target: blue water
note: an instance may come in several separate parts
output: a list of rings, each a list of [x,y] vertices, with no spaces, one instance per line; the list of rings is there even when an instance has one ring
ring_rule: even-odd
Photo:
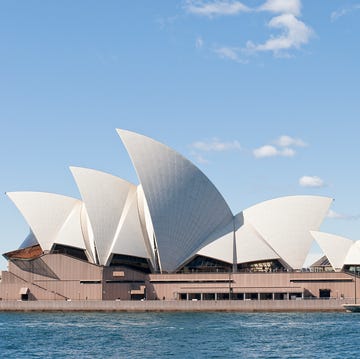
[[[360,358],[360,314],[352,313],[256,313],[252,314],[234,313],[6,313],[0,314],[0,358],[7,358],[227,358]]]

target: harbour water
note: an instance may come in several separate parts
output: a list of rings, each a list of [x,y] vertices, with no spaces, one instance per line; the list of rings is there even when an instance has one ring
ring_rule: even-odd
[[[99,313],[95,312],[75,313],[50,312],[46,313],[25,313],[3,312],[0,315],[0,352],[2,358],[315,358],[319,359],[324,358],[359,358],[359,348],[360,314],[352,313],[177,313]]]

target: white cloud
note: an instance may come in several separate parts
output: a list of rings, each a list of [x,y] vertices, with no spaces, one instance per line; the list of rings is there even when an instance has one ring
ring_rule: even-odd
[[[331,21],[333,22],[346,15],[349,13],[354,12],[352,11],[360,10],[360,4],[353,5],[355,6],[340,9],[332,12],[330,16]]]
[[[280,156],[283,157],[292,157],[295,155],[295,151],[293,149],[289,148],[285,148],[280,150],[275,147],[276,146],[269,145],[265,145],[261,147],[253,150],[253,154],[255,158],[263,158]]]
[[[220,58],[227,59],[240,63],[248,63],[246,58],[252,54],[262,52],[271,52],[276,57],[292,57],[291,50],[298,50],[309,42],[314,33],[312,29],[302,21],[298,19],[301,14],[301,0],[264,0],[263,4],[259,6],[248,7],[244,3],[234,0],[213,0],[209,1],[203,0],[186,0],[184,4],[184,10],[191,14],[209,17],[230,15],[234,16],[244,12],[250,13],[254,16],[260,12],[270,12],[273,16],[267,24],[268,28],[277,30],[277,34],[271,34],[269,38],[263,43],[255,43],[250,40],[243,45],[236,47],[218,46],[213,50]]]
[[[294,138],[290,136],[286,135],[282,135],[274,141],[272,143],[274,144],[268,144],[253,150],[253,154],[255,158],[278,157],[291,157],[295,156],[296,152],[292,147],[304,147],[308,145],[300,138]]]
[[[210,17],[222,15],[236,15],[241,12],[246,12],[251,10],[247,6],[242,3],[238,1],[224,0],[218,0],[207,2],[209,1],[197,0],[187,0],[184,7],[187,12],[198,15]]]
[[[268,145],[264,145],[266,146],[263,146],[254,150],[253,153],[256,158],[260,158],[271,157],[277,156],[278,152],[278,151],[274,146]]]
[[[320,177],[316,176],[304,176],[299,179],[299,185],[303,187],[309,187],[318,188],[323,187],[325,186],[325,182]]]
[[[264,4],[259,7],[258,10],[263,11],[267,11],[277,13],[283,13],[292,14],[296,16],[299,16],[301,11],[301,1],[299,0],[267,0]]]
[[[344,9],[340,9],[332,12],[330,16],[331,21],[333,22],[337,20],[339,18],[347,14],[350,10],[351,9],[347,9],[343,8]]]
[[[285,148],[281,150],[278,150],[280,156],[285,157],[292,157],[296,154],[295,150],[294,150],[290,148]]]
[[[199,36],[196,38],[195,45],[197,49],[201,49],[203,47],[204,43],[204,42],[201,36]]]
[[[208,164],[211,162],[202,155],[198,153],[193,151],[192,153],[191,151],[191,156],[194,158],[197,163],[204,164]]]
[[[334,211],[330,209],[328,212],[327,217],[328,218],[334,219],[347,220],[358,220],[360,217],[359,215],[348,215],[339,213]]]
[[[304,23],[296,18],[293,14],[282,14],[271,19],[268,25],[271,28],[282,29],[282,33],[278,36],[271,36],[265,43],[256,45],[249,40],[246,46],[246,49],[251,52],[272,51],[276,56],[282,55],[282,51],[292,49],[299,49],[303,45],[308,43],[313,33],[312,29]]]
[[[230,142],[223,142],[215,138],[214,139],[204,142],[206,141],[197,141],[191,144],[191,148],[192,148],[199,151],[208,152],[212,151],[217,152],[222,152],[232,150],[241,150],[241,146],[239,142],[235,140]]]
[[[244,63],[242,64],[249,62],[239,57],[239,51],[241,51],[237,48],[227,47],[218,47],[213,50],[220,58],[227,59],[240,63]]]
[[[298,147],[305,147],[308,145],[302,139],[296,138],[291,137],[286,135],[282,135],[275,141],[273,142],[277,145],[281,147],[287,147],[291,146]]]
[[[194,156],[195,161],[202,164],[207,164],[211,162],[208,159],[204,157],[203,153],[216,152],[222,152],[236,150],[242,150],[240,143],[236,140],[227,142],[221,141],[216,138],[214,138],[208,141],[197,141],[193,143],[189,146],[191,149],[191,154],[193,158]]]

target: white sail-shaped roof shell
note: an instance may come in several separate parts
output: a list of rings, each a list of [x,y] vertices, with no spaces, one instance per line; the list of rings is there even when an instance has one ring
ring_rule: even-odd
[[[151,259],[146,248],[143,232],[140,221],[138,210],[137,188],[134,186],[131,188],[125,205],[123,211],[111,250],[110,249],[111,254],[119,254]]]
[[[348,253],[350,249],[354,243],[352,240],[337,235],[321,232],[315,231],[311,231],[311,234],[315,239],[317,243],[328,259],[331,265],[335,271],[340,271],[343,267]]]
[[[213,241],[200,250],[197,254],[217,259],[224,262],[230,263],[234,263],[234,260],[237,264],[261,261],[279,259],[279,255],[269,246],[264,239],[255,229],[250,223],[243,223],[243,214],[241,211],[234,219],[224,230],[226,234]],[[234,237],[236,243],[234,244]],[[234,256],[234,250],[236,251]]]
[[[87,168],[71,167],[71,170],[77,184],[86,208],[87,213],[90,221],[98,259],[100,265],[106,265],[109,258],[123,211],[128,197],[131,190],[136,190],[136,186],[118,177],[99,171]]]
[[[257,261],[261,261],[279,259],[279,256],[269,245],[250,223],[244,223],[236,232],[236,239],[237,261],[238,264],[243,263],[247,263]]]
[[[37,192],[8,192],[7,194],[17,207],[27,222],[43,251],[50,251],[55,243],[66,245],[83,249],[86,249],[81,230],[80,215],[81,201],[73,198],[51,193]]]
[[[344,261],[344,265],[360,265],[360,241],[357,241],[353,243],[348,252]]]
[[[225,262],[229,263],[233,263],[234,259],[234,252],[233,254],[234,247],[234,225],[232,220],[228,225],[224,227],[223,231],[221,232],[226,233],[218,237],[218,239],[214,240],[201,249],[197,254],[208,257],[213,258]]]
[[[151,218],[149,210],[143,190],[141,184],[137,186],[137,206],[139,218],[144,239],[146,248],[149,256],[150,256],[150,260],[153,265],[153,268],[157,270],[156,265],[154,236],[155,236]]]
[[[301,269],[304,263],[313,241],[310,231],[318,231],[322,222],[325,217],[332,202],[332,198],[315,196],[288,196],[266,201],[249,208],[243,211],[244,219],[245,223],[249,222],[266,241],[269,245],[288,265],[294,269]]]
[[[97,262],[95,258],[96,258],[95,248],[94,237],[90,221],[85,207],[84,203],[82,203],[81,214],[80,212],[81,223],[81,227],[84,239],[85,244],[90,262],[95,263]]]
[[[174,271],[205,244],[212,232],[230,222],[232,218],[232,214],[227,204],[219,192],[204,174],[188,160],[170,148],[148,137],[124,130],[117,130],[131,158],[142,186],[149,209],[154,229],[161,270],[168,272]]]
[[[56,237],[56,243],[79,248],[86,249],[86,245],[85,244],[82,230],[80,220],[81,222],[81,213],[83,205],[81,201],[77,201],[72,210],[69,214],[61,228],[58,233]],[[73,240],[78,238],[78,241]]]

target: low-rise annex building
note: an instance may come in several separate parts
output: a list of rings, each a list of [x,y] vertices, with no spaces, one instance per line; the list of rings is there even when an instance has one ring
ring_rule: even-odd
[[[8,262],[8,270],[1,273],[0,296],[1,300],[107,300],[124,299],[215,300],[277,300],[326,297],[354,297],[354,275],[343,270],[351,270],[349,262],[360,264],[358,245],[345,240],[340,241],[342,250],[332,249],[339,240],[327,239],[319,230],[332,202],[332,198],[316,196],[288,196],[265,201],[234,215],[221,194],[208,178],[191,162],[172,149],[148,137],[129,131],[117,130],[130,156],[139,179],[137,185],[107,173],[91,169],[75,167],[70,168],[81,195],[81,200],[56,194],[37,192],[11,192],[7,194],[17,207],[29,225],[31,232],[18,249],[4,254]],[[335,271],[321,273],[304,271],[303,266],[315,237]]]

